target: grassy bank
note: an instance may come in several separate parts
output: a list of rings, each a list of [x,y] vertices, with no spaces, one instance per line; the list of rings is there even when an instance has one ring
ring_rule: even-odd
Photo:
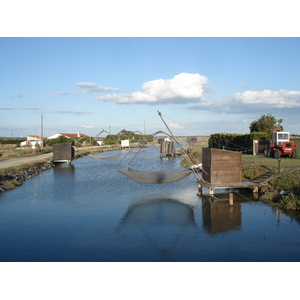
[[[300,159],[285,158],[281,158],[279,162],[276,158],[268,158],[261,155],[242,155],[242,174],[243,180],[251,180],[269,171],[274,171],[275,173],[269,181],[268,186],[263,189],[261,197],[260,199],[269,203],[275,204],[284,209],[291,210],[300,211]],[[202,147],[207,147],[207,144],[200,142],[190,146],[190,158],[193,164],[198,164],[202,162]],[[183,159],[181,165],[185,167],[189,167],[187,160]]]

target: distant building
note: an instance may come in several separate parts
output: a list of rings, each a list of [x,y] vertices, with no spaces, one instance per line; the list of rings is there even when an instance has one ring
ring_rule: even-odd
[[[78,134],[68,133],[57,133],[53,135],[48,137],[47,139],[55,139],[59,137],[60,136],[64,136],[68,138],[72,138],[72,139],[80,137],[90,137],[90,136],[83,134],[79,132],[76,133]]]
[[[130,143],[129,139],[125,140],[121,140],[121,148],[130,148]]]
[[[46,141],[47,139],[48,138],[38,136],[36,135],[31,135],[27,136],[27,137],[26,141],[20,143],[20,146],[36,146],[38,143],[41,147],[42,145],[42,141]]]
[[[187,143],[197,143],[197,137],[187,137]]]

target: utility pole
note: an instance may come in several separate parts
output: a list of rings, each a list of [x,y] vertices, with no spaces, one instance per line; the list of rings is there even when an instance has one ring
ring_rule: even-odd
[[[43,115],[41,115],[41,149],[43,149]]]

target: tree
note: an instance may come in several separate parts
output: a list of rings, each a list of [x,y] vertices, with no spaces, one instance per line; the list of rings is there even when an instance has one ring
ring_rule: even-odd
[[[133,136],[135,133],[131,131],[128,131],[124,129],[122,130],[118,133],[118,135]]]
[[[281,124],[283,121],[283,119],[276,119],[273,115],[269,114],[267,115],[262,115],[258,120],[252,121],[249,127],[250,131],[250,133],[255,132],[263,132],[267,133],[269,139],[273,138],[272,137],[272,129],[276,128],[280,128],[283,129],[282,125]]]
[[[46,143],[51,146],[56,144],[67,143],[74,142],[74,139],[68,138],[64,136],[62,136],[62,135],[54,139],[47,140]]]

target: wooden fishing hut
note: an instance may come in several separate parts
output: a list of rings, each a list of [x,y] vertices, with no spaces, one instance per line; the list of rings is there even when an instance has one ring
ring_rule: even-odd
[[[211,148],[202,148],[202,179],[197,182],[199,185],[199,193],[202,194],[202,188],[203,186],[209,189],[208,195],[213,195],[216,188],[226,188],[230,187],[234,183],[241,183],[242,177],[242,162],[241,153],[237,152],[230,151]]]
[[[163,157],[161,156],[173,157],[175,155],[174,142],[168,139],[169,138],[166,138],[162,139],[158,139],[158,143],[160,144],[160,156]]]
[[[187,142],[188,144],[193,143],[197,143],[197,137],[187,137]]]
[[[203,180],[211,184],[220,184],[237,183],[241,182],[242,178],[242,154],[239,152],[230,151],[211,148],[203,148],[202,156]]]
[[[68,163],[69,165],[74,157],[75,150],[74,152],[74,143],[61,143],[63,144],[54,145],[53,150],[53,162],[56,163],[63,163],[65,162]]]
[[[271,175],[272,174],[266,174],[266,176],[260,176],[263,178],[258,178],[251,181],[242,181],[242,153],[238,152],[217,149],[211,148],[203,148],[202,153],[202,179],[197,182],[199,186],[199,194],[202,195],[202,188],[203,186],[209,189],[207,195],[214,196],[214,190],[217,189],[249,188],[253,190],[253,193],[257,194],[258,190]],[[233,205],[233,195],[231,192],[229,199],[230,205]]]

